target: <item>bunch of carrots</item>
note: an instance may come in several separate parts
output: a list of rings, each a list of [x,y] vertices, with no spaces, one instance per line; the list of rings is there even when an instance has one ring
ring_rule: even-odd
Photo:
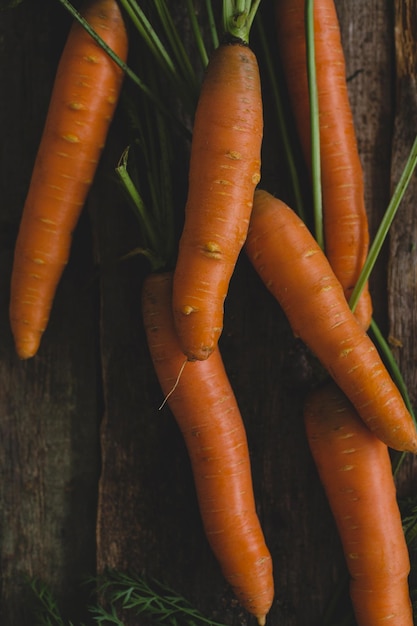
[[[406,626],[413,625],[407,578],[410,566],[397,503],[388,448],[417,454],[417,433],[414,420],[367,332],[372,318],[372,304],[367,282],[356,301],[351,299],[368,254],[369,238],[362,173],[346,85],[344,58],[334,0],[275,0],[276,33],[295,120],[308,171],[313,179],[313,106],[319,107],[318,137],[323,205],[323,239],[314,237],[298,214],[260,185],[263,130],[262,89],[257,59],[249,44],[249,34],[260,2],[223,0],[224,35],[208,61],[194,115],[184,224],[174,264],[163,262],[152,268],[143,285],[143,317],[150,354],[165,398],[187,444],[206,537],[240,603],[264,625],[274,599],[273,564],[256,510],[245,427],[219,351],[224,303],[239,254],[244,250],[266,287],[279,302],[295,335],[300,337],[323,366],[327,380],[306,397],[304,414],[307,438],[339,530],[351,579],[351,596],[358,626],[376,626],[387,620]],[[73,25],[59,65],[54,90],[17,237],[11,285],[10,319],[18,357],[25,359],[35,356],[49,319],[55,292],[70,252],[71,236],[89,191],[122,88],[123,68],[129,51],[125,19],[116,0],[87,0],[80,14],[120,60],[118,65],[77,21]],[[317,71],[317,103],[310,96],[305,22],[308,7],[313,10],[315,60]]]

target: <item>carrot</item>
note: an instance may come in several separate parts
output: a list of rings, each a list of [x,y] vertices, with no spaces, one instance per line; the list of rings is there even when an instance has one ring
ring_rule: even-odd
[[[260,181],[260,154],[263,130],[263,118],[259,69],[255,55],[243,40],[233,39],[219,45],[210,59],[204,79],[196,111],[190,158],[188,194],[185,211],[185,222],[179,245],[178,259],[174,274],[173,303],[176,329],[184,353],[191,360],[205,360],[216,346],[223,327],[223,305],[236,262],[246,237],[255,186]]]
[[[380,626],[387,623],[409,626],[413,624],[412,609],[409,595],[408,576],[410,568],[409,556],[396,497],[396,491],[388,448],[366,428],[352,405],[338,387],[332,382],[310,393],[305,402],[304,416],[308,442],[330,505],[337,526],[351,579],[350,594],[358,626]]]
[[[68,259],[73,232],[92,182],[118,100],[124,74],[77,21],[73,23],[60,59],[44,128],[34,166],[16,243],[11,281],[10,320],[17,353],[24,360],[37,354],[43,332],[47,326],[56,289]],[[80,12],[90,25],[122,60],[126,60],[128,43],[125,25],[116,0],[94,0],[87,3]]]
[[[366,258],[369,244],[369,229],[364,197],[364,187],[363,172],[359,154],[352,112],[347,88],[345,60],[336,8],[333,0],[314,0],[314,39],[319,120],[321,175],[325,252],[336,275],[343,287],[346,299],[349,300]],[[306,61],[305,14],[305,0],[275,0],[277,36],[282,63],[299,138],[307,164],[311,167],[311,141],[309,92]],[[372,306],[368,286],[366,284],[354,312],[365,328],[369,327],[372,315]]]
[[[303,340],[347,395],[366,424],[379,438],[392,448],[417,453],[417,437],[415,425],[398,389],[389,375],[371,339],[350,310],[340,283],[332,270],[326,257],[302,220],[288,206],[265,191],[257,189],[245,250],[250,260],[264,283],[280,304],[295,334]]]
[[[150,353],[160,385],[184,438],[190,458],[202,518],[207,539],[221,567],[223,573],[242,605],[257,618],[260,625],[264,624],[273,599],[272,561],[256,514],[247,441],[244,427],[237,403],[226,374],[218,347],[207,361],[186,362],[175,331],[171,307],[172,295],[172,273],[149,274],[143,286],[143,316]],[[177,377],[185,363],[184,368],[176,386]]]

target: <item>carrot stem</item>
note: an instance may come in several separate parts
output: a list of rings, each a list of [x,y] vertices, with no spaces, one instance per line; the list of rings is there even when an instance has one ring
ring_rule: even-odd
[[[168,40],[180,74],[182,75],[182,89],[186,88],[189,93],[190,102],[195,106],[199,91],[199,86],[196,75],[190,60],[190,56],[187,52],[183,44],[183,40],[179,34],[167,5],[166,0],[153,0],[159,15],[164,32]],[[191,10],[189,15],[194,34],[198,36],[199,27],[195,17],[195,10],[193,10],[191,0],[188,1],[191,2]]]
[[[380,224],[357,282],[351,296],[349,303],[352,310],[354,310],[357,304],[363,288],[368,280],[389,230],[408,185],[417,164],[417,136],[416,136],[409,154],[407,161],[394,191],[387,209]]]
[[[174,147],[178,147],[175,131],[165,116],[144,97],[139,101],[126,92],[124,101],[132,136],[131,145],[121,155],[116,172],[133,208],[139,223],[141,240],[134,254],[141,254],[149,260],[153,272],[173,267],[177,247],[175,223],[175,199],[176,195],[175,180],[173,173]],[[149,83],[154,91],[163,98],[164,77],[152,70],[152,65],[149,61],[150,56],[144,54],[141,58],[149,73]]]
[[[207,12],[209,29],[211,34],[212,42],[214,48],[217,48],[219,44],[219,38],[216,23],[216,21],[214,17],[213,8],[211,0],[206,0],[206,10]]]
[[[120,179],[126,191],[137,211],[140,219],[141,224],[145,232],[146,239],[150,243],[151,249],[155,251],[160,249],[160,245],[159,240],[149,220],[145,204],[142,198],[133,182],[127,169],[127,162],[129,149],[127,148],[123,153],[116,168],[116,172]],[[160,260],[154,253],[152,265],[154,270],[164,265]]]
[[[314,35],[315,37],[314,20],[314,0],[306,0],[305,16],[307,67],[307,72],[309,89],[310,109],[311,139],[311,153],[312,183],[315,237],[320,247],[324,250],[323,220],[322,201],[321,176],[320,140],[318,96],[316,74],[315,50]]]
[[[224,32],[240,39],[246,43],[249,43],[249,35],[251,27],[259,6],[261,0],[223,0],[223,24]]]
[[[137,29],[141,35],[142,39],[146,42],[147,46],[152,52],[155,59],[167,74],[176,79],[177,75],[175,66],[171,58],[148,18],[146,16],[144,12],[135,0],[120,0],[122,5],[128,14]]]
[[[207,66],[209,58],[198,22],[196,15],[195,9],[193,5],[193,0],[186,0],[189,19],[190,19],[190,22],[197,48],[203,67]]]
[[[197,84],[186,54],[184,50],[179,51],[178,46],[179,38],[167,9],[162,0],[154,0],[163,27],[164,33],[168,41],[173,46],[171,56],[155,29],[143,10],[135,0],[120,0],[121,4],[125,10],[139,34],[155,60],[172,84],[189,112],[194,112],[197,95]],[[180,74],[179,67],[185,73],[185,77]],[[172,59],[177,58],[177,65]]]

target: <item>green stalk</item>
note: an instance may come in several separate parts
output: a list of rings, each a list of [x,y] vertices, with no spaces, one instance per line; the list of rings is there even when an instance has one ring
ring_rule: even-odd
[[[120,2],[129,16],[132,22],[156,60],[160,66],[170,78],[177,81],[177,74],[175,66],[171,58],[144,12],[135,0],[120,0]]]
[[[247,44],[249,43],[249,36],[251,27],[259,6],[261,0],[223,0],[223,28],[224,32],[243,41]]]
[[[138,214],[140,222],[144,231],[146,240],[149,242],[149,247],[141,248],[141,250],[145,250],[147,258],[151,260],[152,270],[155,271],[164,265],[164,260],[155,252],[161,250],[160,241],[152,225],[146,206],[133,181],[127,169],[128,149],[126,149],[122,156],[118,165],[116,168],[116,172],[126,192],[134,206]]]
[[[186,0],[188,12],[189,17],[197,48],[203,67],[206,67],[208,63],[208,56],[207,52],[199,25],[197,20],[196,13],[194,9],[193,0]]]
[[[352,310],[354,310],[364,287],[368,280],[389,230],[408,185],[417,164],[417,136],[416,136],[408,157],[407,161],[379,227],[370,249],[359,278],[352,293],[349,304]]]
[[[206,9],[208,18],[208,22],[212,40],[213,47],[216,49],[219,44],[219,40],[218,33],[211,0],[206,0]]]
[[[312,182],[315,237],[321,248],[324,249],[323,218],[322,203],[321,174],[320,143],[319,114],[318,96],[316,74],[315,49],[314,14],[314,0],[306,0],[305,7],[305,23],[306,37],[307,59],[307,70],[309,90],[310,106],[311,144]]]
[[[124,104],[132,136],[130,148],[123,153],[116,173],[125,190],[139,223],[140,230],[138,246],[133,253],[141,253],[151,261],[151,271],[173,269],[177,247],[175,223],[176,181],[173,174],[174,151],[177,146],[178,138],[172,125],[145,97],[138,99],[126,93],[124,97]],[[166,94],[171,95],[172,91],[160,73],[154,71],[152,53],[144,46],[139,52],[140,60],[143,65],[146,78],[154,91],[163,99]]]
[[[166,0],[153,0],[154,7],[158,16],[161,28],[169,49],[165,46],[150,20],[136,0],[120,0],[120,1],[142,40],[161,69],[173,87],[176,93],[189,113],[193,114],[198,96],[199,86],[189,58],[165,1]]]
[[[176,59],[177,66],[182,77],[182,88],[187,90],[190,101],[195,103],[198,95],[199,87],[195,73],[188,54],[183,44],[182,38],[179,34],[165,0],[153,0],[162,23],[164,32],[170,44],[173,55]],[[200,31],[197,23],[192,25],[195,29],[194,33]],[[192,10],[190,16],[195,17],[195,11]]]

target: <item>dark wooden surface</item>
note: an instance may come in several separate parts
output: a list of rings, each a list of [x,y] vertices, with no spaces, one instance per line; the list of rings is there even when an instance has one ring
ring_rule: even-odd
[[[9,280],[15,237],[59,54],[70,20],[55,0],[25,0],[20,7],[0,14],[0,127],[1,131],[0,208],[0,619],[3,626],[27,626],[34,624],[26,577],[37,577],[52,587],[65,612],[77,625],[89,600],[82,581],[109,568],[149,575],[175,588],[207,616],[231,626],[255,624],[236,604],[204,539],[185,447],[168,408],[158,411],[162,398],[147,351],[141,319],[140,298],[144,267],[138,258],[121,263],[119,258],[137,245],[137,226],[114,184],[111,174],[125,144],[123,126],[116,117],[91,195],[75,233],[71,259],[59,287],[50,322],[37,357],[22,363],[15,356],[7,317]],[[301,417],[303,395],[311,383],[312,373],[303,348],[293,337],[280,310],[242,256],[237,264],[225,310],[225,327],[221,342],[224,359],[247,427],[258,510],[275,564],[276,597],[269,619],[270,626],[313,626],[322,624],[323,612],[346,574],[339,541],[306,444]],[[410,147],[417,123],[415,1],[336,1],[346,54],[349,86],[366,182],[366,196],[372,234],[376,231]],[[395,339],[395,352],[415,405],[417,400],[416,359],[416,177],[371,281],[376,320],[385,335]],[[415,465],[410,458],[399,478],[402,495],[416,492]],[[125,623],[145,626],[148,622],[137,619]],[[342,604],[348,603],[342,590]]]

